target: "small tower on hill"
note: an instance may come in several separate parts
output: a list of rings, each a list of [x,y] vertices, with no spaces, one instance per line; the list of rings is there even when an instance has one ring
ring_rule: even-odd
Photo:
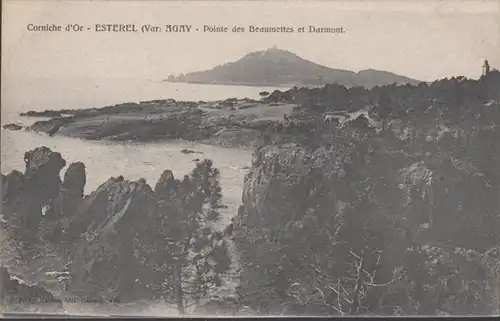
[[[485,59],[484,64],[482,68],[482,75],[485,76],[489,74],[490,70],[490,66],[487,59],[486,61]]]

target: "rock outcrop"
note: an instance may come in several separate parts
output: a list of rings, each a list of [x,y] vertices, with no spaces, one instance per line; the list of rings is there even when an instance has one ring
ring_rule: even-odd
[[[209,159],[197,163],[191,175],[186,175],[182,181],[176,180],[171,170],[164,171],[153,190],[144,179],[129,181],[122,176],[110,178],[89,195],[83,196],[86,181],[85,164],[78,162],[69,165],[61,182],[59,173],[66,163],[60,154],[41,146],[25,154],[26,166],[25,174],[16,171],[1,177],[2,205],[2,236],[7,237],[2,243],[6,251],[2,258],[8,260],[9,267],[17,267],[21,273],[30,277],[59,274],[65,277],[50,280],[51,287],[64,299],[69,298],[73,301],[129,303],[144,300],[165,300],[172,297],[173,268],[179,256],[189,260],[207,260],[213,267],[205,266],[204,282],[210,282],[211,289],[219,287],[222,282],[219,275],[226,271],[230,262],[221,234],[210,227],[197,224],[206,215],[210,225],[218,219],[221,197],[217,171]],[[186,247],[183,230],[192,226],[197,229],[192,232],[197,241],[188,252],[181,249]],[[205,251],[205,241],[217,253],[211,258],[218,261],[208,261],[200,252],[188,259],[193,251]],[[34,267],[19,268],[19,264],[34,264]],[[182,260],[182,268],[191,264]],[[42,262],[45,255],[51,264]],[[19,242],[26,246],[18,248]],[[60,289],[55,283],[60,283]]]
[[[51,215],[55,200],[58,196],[61,183],[59,172],[67,164],[59,153],[53,152],[44,146],[25,153],[24,161],[26,165],[24,174],[14,171],[2,178],[2,202],[4,218],[9,220],[9,228],[15,233],[19,233],[26,242],[35,242],[39,225],[42,219],[46,215]]]
[[[224,101],[202,102],[177,102],[173,100],[163,100],[134,103],[126,103],[99,108],[76,110],[48,110],[40,112],[32,111],[20,114],[24,116],[47,117],[53,117],[47,120],[40,120],[27,127],[26,130],[50,135],[62,135],[70,137],[92,140],[137,141],[145,142],[180,139],[192,141],[199,141],[235,147],[242,146],[247,147],[254,146],[260,142],[260,135],[268,127],[279,123],[285,113],[291,113],[293,106],[289,105],[276,106],[264,101],[256,101],[249,99],[228,99]],[[6,126],[5,129],[16,130],[15,126]]]
[[[85,198],[83,193],[86,180],[85,165],[80,162],[70,164],[61,183],[59,173],[66,163],[59,153],[54,152],[44,146],[25,153],[26,170],[24,174],[15,170],[6,176],[2,175],[2,213],[6,231],[15,241],[25,245],[24,252],[42,252],[49,247],[56,249],[70,268],[71,280],[65,286],[71,285],[72,295],[80,295],[81,300],[117,299],[121,293],[139,296],[144,294],[133,287],[142,267],[130,246],[134,240],[141,237],[138,233],[147,233],[144,226],[149,224],[148,210],[154,210],[154,193],[144,181],[132,182],[125,180],[121,177],[110,179]]]
[[[69,165],[64,175],[64,179],[60,185],[58,194],[51,206],[45,215],[39,229],[39,238],[50,242],[55,245],[66,247],[71,243],[79,239],[80,235],[71,230],[70,226],[75,224],[71,222],[74,220],[83,204],[83,193],[86,181],[85,165],[80,162],[76,162]]]
[[[22,125],[17,124],[13,123],[8,123],[10,124],[7,124],[1,127],[5,128],[3,129],[12,130],[21,130],[23,128]]]
[[[498,243],[500,219],[488,214],[495,211],[499,185],[483,187],[482,204],[492,204],[487,207],[476,207],[468,213],[461,211],[460,206],[471,208],[477,200],[465,199],[460,193],[471,193],[469,189],[479,189],[472,182],[460,185],[456,182],[446,185],[440,178],[433,180],[437,172],[442,174],[453,165],[429,162],[428,168],[400,150],[401,156],[396,156],[397,151],[373,144],[359,145],[342,150],[338,147],[331,150],[319,149],[314,151],[294,146],[267,146],[256,152],[252,170],[245,179],[242,208],[235,222],[235,239],[240,250],[243,265],[239,293],[243,304],[248,305],[264,314],[318,315],[371,313],[404,315],[409,314],[486,314],[494,312],[493,278],[483,263],[484,251]],[[459,171],[450,176],[466,181],[478,173],[469,173]],[[343,287],[347,292],[341,296],[335,292]],[[446,187],[451,194],[453,186],[455,198],[446,195]],[[475,220],[487,220],[488,224],[471,223]],[[485,194],[489,188],[495,188],[497,193]],[[402,294],[402,289],[413,288],[412,292]],[[355,270],[362,265],[364,276]],[[420,264],[422,270],[411,270]],[[393,298],[408,298],[402,301]]]
[[[140,258],[136,257],[134,253],[134,241],[142,238],[140,233],[146,232],[142,226],[147,225],[151,218],[154,201],[154,193],[146,183],[128,181],[121,178],[112,178],[100,186],[86,198],[76,218],[71,222],[70,231],[74,233],[81,233],[84,239],[76,248],[72,262],[71,294],[83,299],[89,300],[110,300],[122,302],[128,302],[148,297],[153,298],[152,291],[148,291],[146,281],[152,271],[143,265]]]
[[[81,162],[77,162],[69,165],[69,166],[65,173],[64,179],[61,185],[59,197],[59,202],[56,206],[59,212],[58,218],[62,216],[67,217],[71,212],[76,214],[84,195],[84,189],[86,182],[86,178],[85,165]]]

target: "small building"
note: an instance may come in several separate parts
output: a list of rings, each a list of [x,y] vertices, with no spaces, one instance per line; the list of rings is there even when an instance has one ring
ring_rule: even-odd
[[[490,70],[490,66],[487,59],[486,61],[485,59],[484,64],[482,68],[482,75],[485,76],[489,74]]]

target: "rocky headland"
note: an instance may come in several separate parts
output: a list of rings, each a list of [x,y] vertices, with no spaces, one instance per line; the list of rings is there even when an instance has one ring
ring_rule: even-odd
[[[47,134],[48,136],[58,135],[91,140],[136,141],[143,142],[160,141],[180,139],[230,147],[254,147],[262,143],[263,129],[273,124],[279,124],[287,114],[291,114],[296,104],[281,102],[272,102],[267,99],[259,101],[247,99],[240,100],[234,99],[228,99],[224,101],[206,102],[178,102],[174,100],[162,100],[137,103],[126,103],[108,107],[76,110],[62,110],[58,111],[48,110],[39,112],[31,111],[21,114],[21,116],[40,117],[49,117],[50,119],[37,121],[24,130]],[[2,127],[8,130],[18,130],[22,128],[15,124],[7,124]]]
[[[202,282],[220,284],[219,274],[226,270],[232,255],[223,244],[233,241],[238,251],[239,285],[234,298],[220,298],[196,308],[211,314],[312,315],[491,315],[500,313],[500,218],[499,214],[500,174],[498,170],[500,130],[500,72],[494,71],[478,80],[456,78],[439,80],[431,84],[377,87],[370,89],[332,85],[314,89],[298,88],[270,94],[268,108],[291,106],[292,113],[275,122],[262,124],[252,163],[245,177],[242,203],[231,224],[223,232],[197,228],[200,243],[213,245],[219,263],[206,263],[212,273]],[[206,249],[188,256],[179,231],[189,231],[181,213],[202,213],[203,206],[219,209],[218,195],[224,191],[215,184],[217,173],[209,161],[198,162],[192,174],[182,180],[175,179],[170,171],[165,171],[154,188],[141,181],[129,181],[122,177],[110,178],[89,195],[83,196],[85,169],[81,162],[70,165],[62,181],[58,172],[66,165],[62,156],[45,147],[25,153],[25,173],[15,171],[2,177],[2,212],[6,234],[19,245],[23,256],[57,253],[57,259],[50,260],[70,275],[59,297],[71,296],[91,300],[126,302],[147,298],[178,302],[179,282],[171,275],[179,275],[179,257],[184,253],[185,263],[203,259]],[[80,135],[92,128],[88,137],[112,137],[120,134],[119,127],[90,127],[84,118],[104,117],[102,109],[49,120],[63,123],[54,133]],[[199,122],[185,130],[175,123],[207,116],[198,103],[183,108],[173,107],[172,129],[161,126],[161,135],[199,131]],[[200,296],[204,289],[196,287],[186,291]],[[151,110],[158,110],[158,103],[151,103]],[[37,271],[49,268],[38,266]]]

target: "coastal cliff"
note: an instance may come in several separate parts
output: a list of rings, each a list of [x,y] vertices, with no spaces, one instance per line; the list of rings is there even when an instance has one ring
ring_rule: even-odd
[[[255,155],[254,164],[245,181],[242,206],[236,219],[235,236],[242,262],[242,270],[239,293],[241,304],[248,305],[263,314],[312,315],[353,315],[371,313],[378,315],[421,315],[488,314],[495,312],[494,288],[499,284],[495,268],[500,263],[499,240],[500,220],[495,213],[498,191],[481,196],[484,203],[478,204],[478,198],[464,198],[460,193],[469,193],[476,188],[489,189],[481,184],[458,187],[446,198],[442,180],[432,181],[435,170],[427,168],[424,163],[404,156],[397,161],[383,150],[366,151],[359,155],[361,151],[317,150],[312,153],[302,147],[288,146],[266,146]],[[434,200],[424,193],[434,193]]]
[[[478,81],[459,79],[444,80],[430,86],[408,87],[379,88],[367,93],[373,107],[348,115],[331,113],[332,121],[312,116],[320,110],[324,116],[325,104],[341,100],[342,96],[325,100],[321,107],[322,97],[329,97],[328,88],[317,89],[318,95],[308,94],[315,102],[304,108],[301,118],[291,129],[299,144],[281,143],[264,146],[255,151],[252,167],[245,179],[242,205],[235,220],[235,239],[241,253],[242,271],[238,294],[241,302],[264,314],[309,315],[446,315],[497,314],[499,308],[500,226],[499,208],[500,180],[497,165],[500,154],[494,146],[500,137],[500,111],[499,107],[500,73],[496,72]],[[386,104],[378,104],[375,99],[382,99]]]

